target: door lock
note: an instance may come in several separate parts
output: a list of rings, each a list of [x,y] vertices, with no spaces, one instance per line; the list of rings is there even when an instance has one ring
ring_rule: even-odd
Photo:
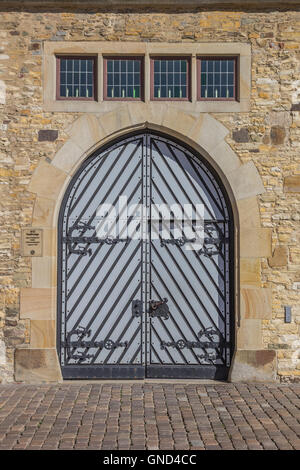
[[[149,313],[150,317],[154,318],[155,317],[163,317],[166,321],[169,317],[169,309],[167,305],[168,300],[169,299],[165,298],[164,299],[159,301],[151,300],[150,299],[149,306]]]

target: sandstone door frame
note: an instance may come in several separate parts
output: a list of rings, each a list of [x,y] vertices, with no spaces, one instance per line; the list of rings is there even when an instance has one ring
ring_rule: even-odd
[[[263,300],[264,307],[269,313],[271,309],[270,289],[254,285],[249,280],[249,263],[252,265],[271,255],[271,229],[261,227],[257,200],[257,196],[265,191],[260,175],[252,161],[242,164],[225,139],[229,131],[226,127],[208,113],[197,114],[184,111],[168,103],[155,103],[155,108],[142,102],[137,106],[133,103],[127,103],[115,110],[101,114],[85,114],[76,119],[66,132],[70,137],[62,147],[58,150],[53,159],[42,159],[35,170],[29,185],[29,191],[36,195],[32,219],[32,227],[43,229],[44,238],[43,256],[32,258],[32,287],[21,289],[20,304],[20,318],[30,320],[31,336],[29,347],[17,349],[15,355],[15,379],[26,382],[57,381],[62,380],[56,349],[56,288],[57,266],[57,229],[59,209],[66,189],[72,177],[85,159],[99,147],[138,129],[149,129],[160,131],[185,143],[206,159],[219,175],[226,190],[232,206],[235,229],[235,280],[236,310],[235,314],[236,348],[230,376],[231,380],[266,380],[266,372],[270,380],[275,378],[276,358],[274,351],[263,350],[260,330],[249,336],[247,330],[256,326],[256,317],[252,315],[253,299]]]

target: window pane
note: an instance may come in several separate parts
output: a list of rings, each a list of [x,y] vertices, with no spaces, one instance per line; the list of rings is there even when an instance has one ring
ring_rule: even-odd
[[[234,70],[234,62],[233,60],[229,60],[228,63],[228,72],[233,72]]]
[[[113,61],[111,60],[107,60],[107,72],[113,72]]]
[[[214,58],[216,59],[200,60],[200,69],[201,79],[200,96],[201,98],[226,99],[230,99],[234,98],[235,69],[235,60],[231,59],[227,60],[226,58],[222,59]]]
[[[154,59],[154,74],[153,78],[154,84],[154,98],[182,99],[187,98],[188,94],[187,81],[187,77],[188,63],[187,59]]]
[[[139,85],[141,84],[141,59],[136,59],[119,58],[115,59],[107,59],[107,98],[123,98],[136,99],[140,98],[140,89]]]
[[[66,59],[60,58],[60,78],[59,76],[60,85],[59,89],[61,97],[70,98],[93,98],[94,94],[94,60],[90,59],[82,59],[74,58]]]

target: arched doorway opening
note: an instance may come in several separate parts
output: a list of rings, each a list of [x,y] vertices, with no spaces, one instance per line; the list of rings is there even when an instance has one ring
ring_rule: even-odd
[[[158,132],[143,130],[99,149],[84,162],[70,182],[61,206],[58,228],[58,324],[57,347],[64,378],[208,378],[226,380],[234,349],[234,263],[233,216],[230,202],[220,178],[205,159],[183,143]]]

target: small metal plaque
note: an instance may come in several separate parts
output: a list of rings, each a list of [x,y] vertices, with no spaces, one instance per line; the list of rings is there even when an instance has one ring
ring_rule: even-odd
[[[292,317],[291,306],[284,306],[285,319],[285,323],[291,323],[292,319]]]
[[[28,228],[26,229],[22,229],[22,233],[21,250],[22,256],[29,256],[33,257],[42,256],[42,246],[43,230],[34,228]]]

